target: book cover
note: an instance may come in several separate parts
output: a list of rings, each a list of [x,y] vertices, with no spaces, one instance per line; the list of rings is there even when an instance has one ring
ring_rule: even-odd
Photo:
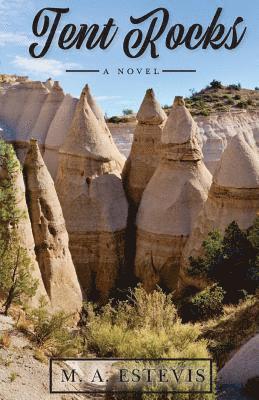
[[[110,0],[0,0],[0,400],[148,399],[158,400],[257,400],[259,391],[259,305],[259,118],[258,29],[259,7],[256,1],[156,0]]]

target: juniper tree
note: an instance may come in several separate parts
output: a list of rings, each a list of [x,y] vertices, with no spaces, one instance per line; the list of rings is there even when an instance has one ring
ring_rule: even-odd
[[[31,275],[32,266],[30,257],[27,250],[21,244],[21,240],[18,230],[18,224],[25,216],[17,203],[17,196],[15,182],[17,176],[20,172],[20,166],[13,149],[11,145],[7,144],[1,140],[0,143],[0,291],[3,301],[3,313],[7,315],[10,307],[14,303],[21,303],[21,301],[33,296],[36,291],[38,283]]]

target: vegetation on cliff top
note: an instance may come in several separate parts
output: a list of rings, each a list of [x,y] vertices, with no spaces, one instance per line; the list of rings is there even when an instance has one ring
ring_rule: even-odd
[[[188,108],[193,116],[200,115],[207,116],[214,113],[245,110],[252,111],[258,110],[259,106],[259,88],[255,88],[255,90],[243,89],[240,83],[225,86],[219,81],[213,80],[210,85],[198,92],[193,89],[191,91],[191,96],[185,99],[187,108]]]

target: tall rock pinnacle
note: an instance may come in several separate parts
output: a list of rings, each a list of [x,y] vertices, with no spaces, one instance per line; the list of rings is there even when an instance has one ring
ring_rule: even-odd
[[[33,233],[36,246],[36,253],[46,290],[50,298],[53,309],[63,309],[69,312],[79,312],[82,306],[82,296],[75,269],[72,260],[68,246],[68,236],[60,204],[56,192],[53,181],[44,163],[36,140],[32,139],[30,145],[25,161],[24,168],[27,190],[27,198]]]
[[[155,170],[159,162],[159,153],[161,142],[161,136],[163,127],[167,117],[165,113],[156,99],[153,89],[148,89],[137,115],[138,124],[135,130],[133,142],[130,154],[124,168],[123,177],[125,189],[130,203],[137,208],[140,202],[144,190]]]
[[[181,257],[183,248],[190,234],[197,215],[205,203],[211,183],[211,175],[202,161],[202,155],[197,138],[197,132],[198,128],[185,106],[182,98],[177,97],[162,133],[162,150],[161,159],[157,168],[143,194],[137,216],[137,238],[135,268],[136,274],[148,290],[153,289],[157,283],[172,290],[176,288],[178,277]]]
[[[103,123],[97,118],[88,101],[89,97],[89,89],[87,85],[83,91],[76,107],[75,114],[65,142],[60,151],[60,159],[57,177],[57,189],[64,214],[70,239],[70,249],[77,271],[81,285],[88,295],[98,294],[98,298],[104,301],[108,297],[110,290],[114,287],[118,272],[123,262],[124,256],[124,237],[127,219],[127,202],[123,189],[120,175],[124,160],[111,139]]]

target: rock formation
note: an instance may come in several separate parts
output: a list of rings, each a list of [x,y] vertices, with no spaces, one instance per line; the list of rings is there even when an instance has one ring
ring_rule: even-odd
[[[242,132],[232,138],[223,154],[220,164],[214,175],[213,181],[206,204],[197,219],[192,233],[184,250],[181,273],[181,287],[183,284],[190,284],[194,283],[185,273],[188,262],[190,256],[196,257],[202,254],[202,244],[209,232],[214,229],[218,229],[223,232],[231,222],[236,221],[241,229],[246,229],[251,226],[259,209],[259,159],[257,149],[253,146],[248,144]]]
[[[205,161],[206,166],[213,175],[215,171],[220,160],[222,154],[225,148],[227,141],[226,139],[220,136],[215,132],[211,126],[212,125],[205,125],[204,128],[204,135],[202,135],[203,143],[202,149]]]
[[[57,172],[58,164],[58,156],[59,148],[61,147],[65,140],[67,132],[71,125],[75,110],[78,100],[67,94],[58,109],[51,123],[46,137],[45,144],[44,160],[53,179],[55,180]]]
[[[162,154],[160,163],[143,194],[137,217],[137,240],[135,266],[136,275],[140,278],[147,290],[151,290],[157,284],[170,289],[175,289],[177,283],[182,250],[191,231],[197,215],[205,203],[211,183],[211,175],[202,161],[202,153],[197,140],[198,128],[186,107],[182,98],[177,97],[162,134]]]
[[[86,85],[77,104],[72,124],[64,144],[60,150],[60,159],[56,184],[59,197],[63,210],[70,239],[70,249],[81,285],[85,291],[90,296],[97,292],[102,301],[106,299],[110,291],[114,286],[118,271],[123,262],[124,254],[124,236],[127,219],[127,203],[123,189],[120,174],[124,163],[124,159],[115,146],[108,130],[96,117],[89,103],[89,89]]]
[[[76,273],[68,246],[68,236],[60,204],[56,192],[53,181],[44,163],[36,140],[32,139],[30,145],[26,158],[24,166],[24,172],[26,181],[28,206],[31,220],[33,233],[36,245],[35,250],[46,290],[49,296],[53,309],[63,309],[67,312],[79,312],[82,306],[82,296]]]
[[[20,240],[21,246],[27,249],[31,262],[31,273],[32,277],[38,281],[38,286],[36,294],[30,302],[31,306],[37,306],[39,301],[42,296],[48,301],[48,298],[43,282],[41,274],[38,263],[37,263],[34,251],[35,245],[31,225],[26,202],[25,195],[25,189],[23,177],[21,169],[19,170],[15,177],[16,205],[20,212],[24,216],[20,220],[17,227]],[[0,159],[0,165],[2,165],[0,169],[0,185],[7,176],[3,165]]]
[[[123,175],[124,184],[130,204],[131,204],[137,208],[140,202],[144,190],[158,165],[160,156],[159,152],[160,148],[162,130],[166,120],[166,115],[157,101],[154,93],[152,89],[148,89],[137,115],[138,124],[135,130],[130,154],[125,165]]]

